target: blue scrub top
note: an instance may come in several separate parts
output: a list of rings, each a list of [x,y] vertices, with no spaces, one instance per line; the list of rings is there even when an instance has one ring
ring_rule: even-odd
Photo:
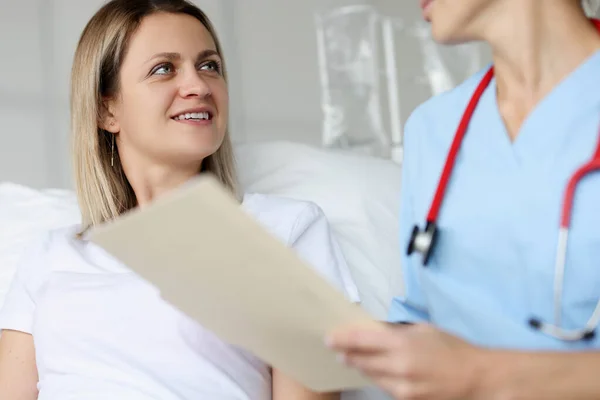
[[[525,120],[515,141],[511,142],[498,110],[495,80],[489,85],[475,112],[459,153],[438,219],[439,240],[427,268],[423,268],[421,254],[405,255],[413,224],[423,227],[453,137],[467,104],[485,71],[474,76],[455,89],[427,101],[412,114],[406,125],[405,136],[400,226],[405,292],[393,300],[389,321],[429,322],[472,343],[496,348],[570,350],[600,347],[600,332],[592,341],[564,342],[529,328],[528,319],[534,316],[554,324],[553,294],[555,259],[564,190],[571,175],[594,154],[600,125],[600,51],[587,60],[557,86]],[[562,306],[562,326],[568,328],[582,328],[591,315],[600,297],[600,172],[583,179],[576,192],[569,241]]]

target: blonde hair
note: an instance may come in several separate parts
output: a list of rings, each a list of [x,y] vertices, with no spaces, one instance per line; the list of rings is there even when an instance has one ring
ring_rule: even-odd
[[[131,38],[145,17],[160,12],[186,14],[197,18],[211,34],[216,45],[216,49],[223,60],[222,49],[214,28],[208,17],[196,6],[185,0],[112,0],[103,6],[90,20],[82,33],[75,53],[71,75],[71,123],[75,180],[76,190],[82,216],[82,225],[84,229],[115,218],[137,205],[136,197],[122,169],[115,143],[113,134],[99,127],[103,112],[103,98],[117,94],[119,90],[119,72]],[[237,181],[233,151],[230,136],[227,129],[222,145],[216,152],[204,160],[200,172],[211,173],[237,197]],[[224,64],[222,73],[227,77]]]

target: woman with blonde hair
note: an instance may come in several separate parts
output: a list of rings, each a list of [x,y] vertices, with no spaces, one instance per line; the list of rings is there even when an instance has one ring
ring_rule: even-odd
[[[201,10],[184,0],[112,0],[93,16],[82,34],[73,62],[71,106],[76,184],[82,215],[82,225],[48,233],[38,240],[24,256],[0,314],[0,394],[3,400],[30,399],[240,399],[339,399],[339,394],[314,394],[242,349],[229,345],[161,299],[157,290],[116,260],[86,240],[85,229],[115,218],[130,209],[146,206],[157,197],[180,186],[199,173],[212,173],[233,193],[238,195],[231,141],[228,132],[228,92],[221,48],[211,22]],[[254,194],[239,195],[241,206],[315,268],[320,274],[354,301],[358,301],[357,290],[321,210],[311,203]]]

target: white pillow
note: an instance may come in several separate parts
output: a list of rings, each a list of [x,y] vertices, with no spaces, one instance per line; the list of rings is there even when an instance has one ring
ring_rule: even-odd
[[[5,296],[15,271],[17,262],[25,248],[31,243],[34,238],[48,230],[76,224],[80,221],[80,213],[74,193],[62,190],[37,190],[12,183],[0,183],[0,308],[3,304]]]
[[[392,297],[401,291],[400,249],[398,238],[399,203],[401,172],[400,165],[390,161],[338,151],[328,150],[290,142],[266,142],[237,145],[236,154],[241,184],[246,191],[280,195],[314,202],[323,209],[341,246],[361,295],[363,307],[376,318],[385,319]]]

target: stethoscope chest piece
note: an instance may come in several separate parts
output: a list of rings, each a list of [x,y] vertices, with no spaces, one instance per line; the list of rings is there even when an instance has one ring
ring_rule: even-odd
[[[438,230],[436,224],[432,222],[428,222],[424,230],[420,229],[417,225],[414,226],[408,246],[407,253],[410,256],[414,251],[423,255],[423,266],[427,266],[429,260],[435,247],[438,235]]]

